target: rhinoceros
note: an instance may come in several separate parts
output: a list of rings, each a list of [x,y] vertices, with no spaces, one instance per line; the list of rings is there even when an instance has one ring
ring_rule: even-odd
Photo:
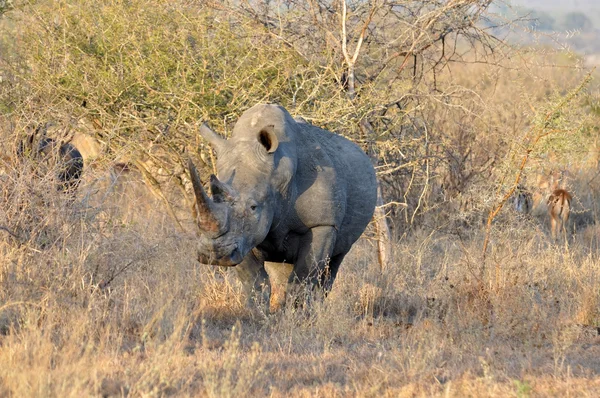
[[[205,191],[192,160],[188,165],[196,199],[196,219],[199,229],[197,249],[199,263],[222,266],[234,266],[251,302],[259,299],[268,309],[270,294],[269,277],[265,269],[265,261],[293,264],[293,270],[289,277],[287,290],[322,292],[326,295],[331,289],[342,260],[371,220],[376,202],[376,176],[369,157],[354,143],[345,138],[302,121],[298,123],[281,105],[259,104],[244,112],[235,125],[230,140],[223,139],[204,123],[198,132],[216,151],[218,176],[210,175],[211,198]]]

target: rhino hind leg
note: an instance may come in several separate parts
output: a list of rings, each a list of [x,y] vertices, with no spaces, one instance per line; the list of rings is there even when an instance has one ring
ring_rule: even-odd
[[[321,287],[322,285],[325,295],[326,295],[331,291],[333,284],[340,266],[346,254],[347,253],[343,253],[332,257],[322,276]]]
[[[249,306],[261,308],[264,312],[268,314],[270,310],[270,305],[271,287],[268,274],[265,269],[262,257],[255,249],[246,256],[242,262],[235,267],[237,275],[243,286]]]
[[[343,257],[338,262],[337,257],[332,258],[332,254],[336,239],[337,233],[333,226],[320,226],[311,229],[302,239],[299,255],[288,281],[288,295],[293,297],[295,306],[299,306],[310,301],[315,294],[323,296],[326,292],[327,284],[331,284]]]

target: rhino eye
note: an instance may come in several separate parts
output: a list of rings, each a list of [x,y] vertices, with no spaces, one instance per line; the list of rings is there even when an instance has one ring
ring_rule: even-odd
[[[254,205],[254,204],[250,206],[250,208],[252,211],[256,210],[257,206],[258,205]]]

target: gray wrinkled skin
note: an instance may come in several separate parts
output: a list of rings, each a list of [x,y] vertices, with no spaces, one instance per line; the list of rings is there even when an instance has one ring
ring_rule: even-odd
[[[234,266],[251,299],[257,299],[268,307],[270,291],[269,278],[265,270],[265,261],[293,264],[293,271],[288,281],[288,295],[304,286],[310,291],[319,286],[325,294],[330,290],[342,260],[370,222],[376,201],[376,176],[370,160],[360,148],[349,140],[302,121],[295,121],[282,106],[259,104],[246,111],[238,121],[229,140],[224,140],[204,125],[199,132],[216,149],[218,178],[211,176],[212,200],[203,190],[194,166],[190,163],[190,170],[197,200],[197,220],[200,231],[198,243],[198,259],[201,263],[224,266]]]

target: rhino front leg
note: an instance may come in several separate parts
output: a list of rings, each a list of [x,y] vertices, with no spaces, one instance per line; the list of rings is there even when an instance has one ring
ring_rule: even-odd
[[[243,260],[242,262],[235,267],[238,277],[242,283],[247,298],[247,302],[250,307],[258,307],[263,309],[265,313],[269,313],[270,307],[270,302],[271,288],[269,278],[264,266],[264,258],[258,249],[253,249]]]
[[[333,226],[322,226],[313,228],[301,238],[299,254],[292,273],[289,279],[288,293],[293,297],[296,305],[301,304],[309,299],[319,289],[321,294],[325,292],[322,289],[326,288],[323,283],[336,241],[337,236],[337,232]]]
[[[269,276],[271,288],[271,311],[279,311],[285,304],[286,292],[288,280],[293,270],[293,264],[287,263],[276,263],[267,261],[265,264],[265,268]]]

